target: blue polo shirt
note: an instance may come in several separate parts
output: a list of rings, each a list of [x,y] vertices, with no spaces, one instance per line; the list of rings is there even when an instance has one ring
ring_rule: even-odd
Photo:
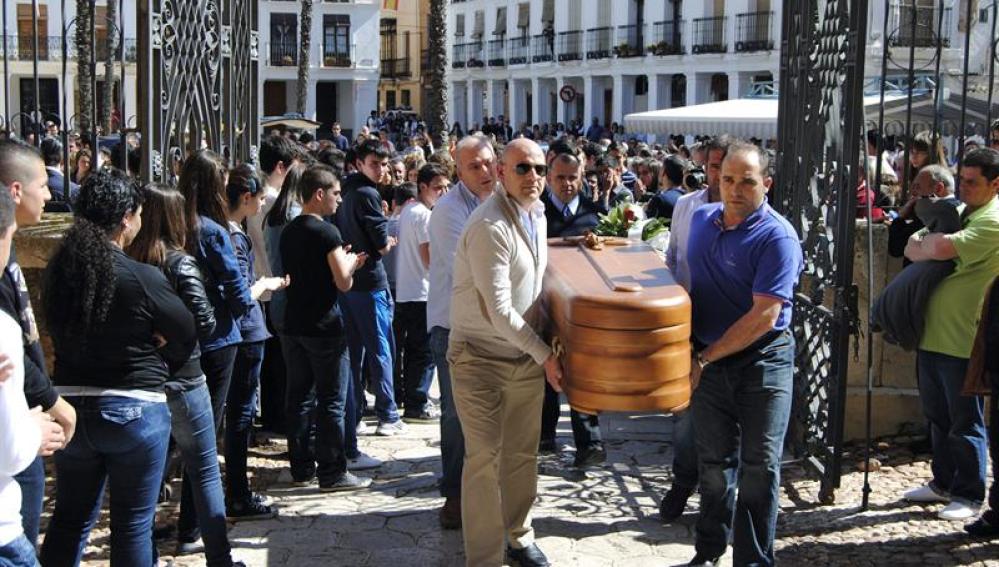
[[[791,224],[765,203],[737,226],[726,230],[723,221],[723,203],[703,205],[695,211],[691,221],[688,249],[691,285],[690,293],[693,309],[693,334],[698,341],[706,345],[714,343],[740,318],[752,309],[754,295],[770,296],[783,300],[783,307],[773,329],[780,330],[788,328],[791,321],[794,289],[803,268],[802,251],[798,236]]]

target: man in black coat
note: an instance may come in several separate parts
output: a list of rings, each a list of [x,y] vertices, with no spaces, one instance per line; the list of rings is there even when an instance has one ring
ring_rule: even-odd
[[[598,214],[605,212],[597,204],[580,193],[583,183],[583,155],[567,142],[560,142],[558,147],[553,144],[550,156],[546,188],[540,200],[544,203],[549,238],[581,235],[596,226],[599,220]],[[575,466],[582,467],[603,463],[606,458],[597,416],[583,414],[571,409],[571,422],[576,449]],[[544,403],[542,413],[542,427],[539,453],[556,453],[556,430],[560,415],[560,404],[559,395],[546,382]]]

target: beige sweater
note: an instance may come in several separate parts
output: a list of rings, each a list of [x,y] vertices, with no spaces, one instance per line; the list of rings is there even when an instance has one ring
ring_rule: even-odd
[[[500,188],[470,216],[459,241],[454,266],[451,308],[451,340],[472,342],[502,358],[514,358],[528,354],[540,365],[551,355],[552,351],[539,335],[546,319],[541,298],[542,280],[547,264],[546,224],[542,204],[538,202],[531,212],[524,211]],[[537,253],[521,217],[529,215],[533,218],[537,247]]]

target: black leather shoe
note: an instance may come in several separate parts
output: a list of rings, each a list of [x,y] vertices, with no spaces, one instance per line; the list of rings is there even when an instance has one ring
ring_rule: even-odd
[[[966,532],[975,537],[986,538],[994,538],[999,537],[999,522],[995,522],[999,514],[992,514],[991,511],[988,511],[972,523],[966,525],[964,528]]]
[[[550,564],[544,553],[540,550],[536,544],[532,544],[525,548],[517,549],[509,546],[507,550],[508,559],[521,567],[548,567]]]
[[[539,445],[538,451],[539,455],[553,455],[558,453],[558,448],[555,440],[554,439],[550,440],[540,440]]]
[[[606,462],[606,451],[603,446],[597,445],[578,450],[574,459],[574,466],[578,468],[585,468],[590,466],[594,466],[602,464]]]
[[[716,567],[720,564],[721,556],[712,558],[706,555],[699,553],[697,553],[693,559],[688,563],[689,566],[704,567]]]
[[[681,517],[685,510],[687,501],[693,492],[693,489],[674,486],[666,494],[660,504],[660,514],[661,522],[667,524],[671,523]]]

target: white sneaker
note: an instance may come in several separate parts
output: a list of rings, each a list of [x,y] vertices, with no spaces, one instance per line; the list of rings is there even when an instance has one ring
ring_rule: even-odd
[[[379,424],[376,430],[376,435],[383,436],[395,436],[404,434],[407,431],[407,427],[400,418],[394,422],[388,423],[383,422]]]
[[[378,468],[383,464],[382,460],[370,456],[362,452],[355,458],[347,460],[347,470],[362,470]]]
[[[954,500],[938,513],[938,517],[943,520],[954,521],[966,521],[977,517],[980,510],[979,506],[960,500]]]
[[[356,427],[356,435],[360,436],[363,435],[367,435],[370,433],[368,424],[362,420]]]
[[[365,391],[364,393],[365,399],[366,409],[370,411],[374,410],[376,402],[376,398],[375,395],[369,392]]]
[[[950,498],[948,494],[940,492],[929,484],[907,491],[903,494],[903,498],[911,502],[924,503],[950,503]]]

